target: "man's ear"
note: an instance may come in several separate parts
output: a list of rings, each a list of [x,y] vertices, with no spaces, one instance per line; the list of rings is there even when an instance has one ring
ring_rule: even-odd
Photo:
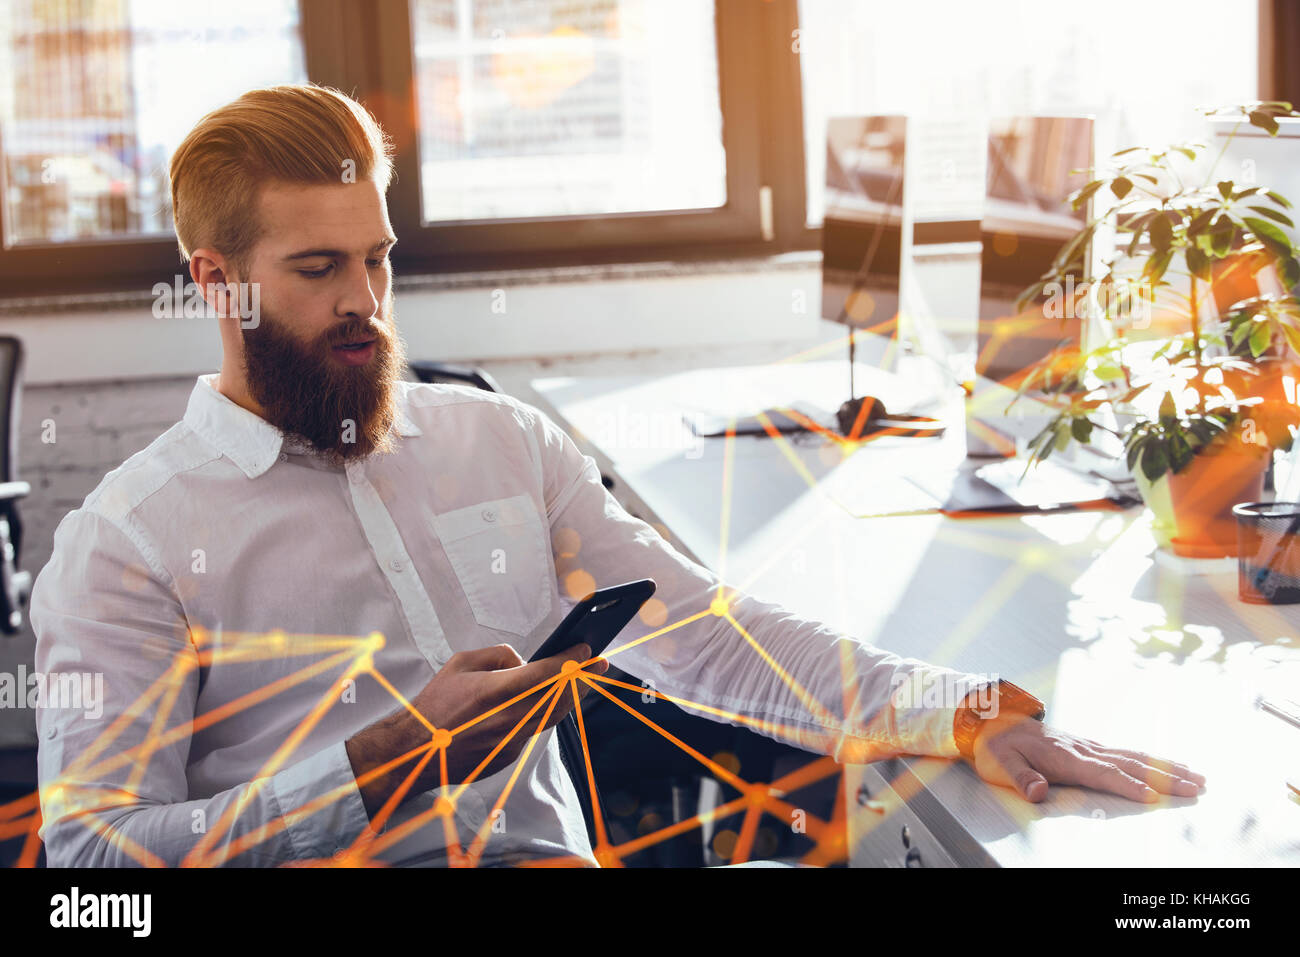
[[[235,275],[229,261],[218,251],[204,247],[194,251],[189,262],[189,268],[192,281],[197,285],[207,306],[221,319],[223,325],[232,320],[240,320],[238,285],[241,277]]]

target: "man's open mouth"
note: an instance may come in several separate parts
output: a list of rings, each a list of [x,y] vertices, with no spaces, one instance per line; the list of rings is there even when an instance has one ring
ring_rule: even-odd
[[[333,356],[337,361],[350,366],[360,366],[368,364],[374,355],[377,347],[377,339],[371,338],[351,342],[336,344],[331,351]]]

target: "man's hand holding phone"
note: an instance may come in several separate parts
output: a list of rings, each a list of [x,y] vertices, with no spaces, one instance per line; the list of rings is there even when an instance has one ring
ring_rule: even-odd
[[[525,663],[513,647],[503,644],[454,654],[411,703],[434,728],[449,731],[485,715],[453,736],[447,749],[448,783],[462,783],[538,702],[541,693],[532,694],[506,707],[501,706],[562,671],[566,661],[581,663],[591,658],[591,648],[582,642],[552,656]],[[356,778],[430,741],[430,730],[405,708],[361,731],[347,741],[347,750]],[[530,737],[562,720],[573,709],[573,694],[565,692],[542,724],[549,703],[541,707],[477,776],[481,779],[509,765],[520,756]],[[362,785],[360,790],[368,815],[373,819],[420,759],[414,758]],[[406,794],[410,796],[439,786],[443,783],[436,753]],[[600,657],[584,670],[600,675],[609,669],[608,661]]]

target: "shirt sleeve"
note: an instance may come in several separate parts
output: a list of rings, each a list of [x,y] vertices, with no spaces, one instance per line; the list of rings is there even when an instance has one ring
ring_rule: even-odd
[[[543,412],[531,406],[530,430],[554,541],[561,592],[575,598],[590,590],[641,578],[654,578],[657,592],[605,652],[611,664],[642,679],[659,692],[715,711],[687,707],[694,713],[735,724],[745,724],[769,736],[852,763],[866,763],[901,753],[956,757],[953,722],[957,705],[968,692],[989,682],[986,676],[964,673],[899,656],[739,591],[676,550],[650,525],[628,514],[602,484],[598,466]],[[699,616],[669,631],[669,625]]]
[[[42,828],[49,866],[179,866],[212,828],[222,832],[208,848],[220,862],[236,866],[265,866],[330,855],[350,845],[370,824],[342,741],[274,773],[197,800],[188,793],[186,768],[200,694],[200,658],[168,576],[139,533],[84,508],[67,515],[56,531],[52,558],[39,575],[32,597],[31,618],[37,639],[35,669],[48,690],[81,687],[80,697],[52,693],[36,713]],[[327,793],[337,797],[311,813],[305,806]],[[229,826],[217,828],[228,812],[234,816]]]

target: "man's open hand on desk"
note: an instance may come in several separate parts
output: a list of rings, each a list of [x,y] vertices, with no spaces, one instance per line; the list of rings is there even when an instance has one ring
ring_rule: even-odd
[[[511,646],[503,644],[454,654],[410,704],[435,728],[450,731],[488,715],[456,733],[447,747],[447,783],[462,783],[540,700],[537,692],[504,708],[500,706],[559,673],[568,661],[582,662],[590,658],[590,647],[579,644],[558,655],[527,664]],[[429,728],[405,708],[355,734],[347,743],[348,754],[357,777],[431,741]],[[543,705],[478,774],[479,780],[511,764],[522,752],[530,737],[562,720],[573,707],[573,694],[565,689],[543,726],[538,726],[549,705]],[[363,800],[371,819],[417,763],[414,759],[360,787]],[[407,793],[407,797],[442,785],[439,757],[435,754]],[[609,668],[607,660],[599,659],[585,670],[601,675]]]
[[[982,778],[994,784],[1012,787],[1034,804],[1047,798],[1049,784],[1078,785],[1114,793],[1144,804],[1157,801],[1160,793],[1181,796],[1196,796],[1207,779],[1181,764],[1134,751],[1106,747],[1090,740],[1065,733],[1022,715],[1010,714],[986,721],[974,741],[974,767]]]

